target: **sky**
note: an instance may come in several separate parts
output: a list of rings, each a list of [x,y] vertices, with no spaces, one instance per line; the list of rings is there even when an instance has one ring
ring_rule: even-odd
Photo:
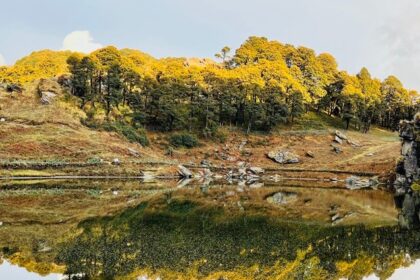
[[[271,40],[313,48],[317,53],[328,52],[335,56],[341,69],[355,74],[363,67],[367,67],[374,76],[382,79],[390,75],[396,75],[408,88],[420,90],[420,1],[416,0],[157,0],[40,0],[33,1],[22,0],[0,0],[0,64],[12,64],[18,59],[35,50],[48,49],[60,50],[67,49],[88,52],[101,46],[114,45],[120,48],[128,47],[138,49],[157,57],[176,56],[211,57],[226,45],[234,49],[238,47],[250,36],[264,36]]]

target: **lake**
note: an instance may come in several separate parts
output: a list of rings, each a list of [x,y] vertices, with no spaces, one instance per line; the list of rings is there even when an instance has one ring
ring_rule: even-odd
[[[411,279],[420,273],[420,231],[404,220],[392,193],[385,190],[348,190],[339,182],[295,181],[272,181],[248,184],[244,182],[177,181],[92,180],[26,180],[22,181],[2,181],[0,187],[0,279],[217,279]]]

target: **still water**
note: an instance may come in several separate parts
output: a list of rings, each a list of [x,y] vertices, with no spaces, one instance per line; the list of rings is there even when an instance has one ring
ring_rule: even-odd
[[[338,184],[322,184],[311,182],[282,182],[247,185],[242,183],[108,181],[26,181],[22,182],[1,182],[0,190],[0,279],[223,279],[419,279],[420,269],[420,230],[401,228],[398,221],[399,210],[391,193],[383,190],[348,190]]]

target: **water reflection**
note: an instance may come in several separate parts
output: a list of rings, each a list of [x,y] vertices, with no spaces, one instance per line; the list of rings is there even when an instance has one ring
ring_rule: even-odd
[[[2,194],[0,198],[0,217],[4,224],[0,228],[1,258],[43,275],[53,272],[65,274],[70,279],[141,279],[145,277],[167,279],[358,279],[374,274],[381,279],[389,278],[396,269],[413,264],[420,252],[420,231],[405,229],[414,227],[418,217],[411,217],[413,223],[402,228],[396,224],[397,213],[392,203],[392,195],[385,192],[350,191],[337,189],[314,189],[268,185],[258,188],[207,185],[178,188],[169,186],[146,188],[147,192],[141,192],[130,185],[118,186],[113,183],[113,187],[108,186],[92,191],[92,184],[84,191],[53,191],[50,185],[47,192],[38,191],[37,196],[31,195],[32,191]],[[23,201],[31,205],[36,203],[38,213],[27,213],[24,208],[1,212],[7,206]],[[402,208],[401,215],[407,218],[411,208],[396,200]],[[39,206],[40,200],[47,204],[43,208]],[[339,215],[342,223],[334,223]]]

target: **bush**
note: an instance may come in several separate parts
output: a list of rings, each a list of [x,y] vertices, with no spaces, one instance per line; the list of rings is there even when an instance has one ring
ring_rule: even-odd
[[[193,135],[185,132],[186,133],[179,133],[171,135],[169,141],[170,139],[170,144],[176,147],[181,147],[192,148],[198,146],[198,144],[199,144],[197,139],[196,136]]]
[[[224,130],[220,129],[217,129],[213,135],[213,140],[220,143],[224,143],[226,142],[228,137],[228,133]]]
[[[106,131],[112,132],[116,132],[121,135],[123,136],[131,142],[135,142],[140,144],[143,146],[147,146],[149,145],[149,141],[147,137],[146,133],[144,129],[140,128],[137,129],[129,125],[122,123],[118,122],[114,122],[101,124],[94,122],[85,121],[84,124],[91,128],[98,129],[102,129]]]

